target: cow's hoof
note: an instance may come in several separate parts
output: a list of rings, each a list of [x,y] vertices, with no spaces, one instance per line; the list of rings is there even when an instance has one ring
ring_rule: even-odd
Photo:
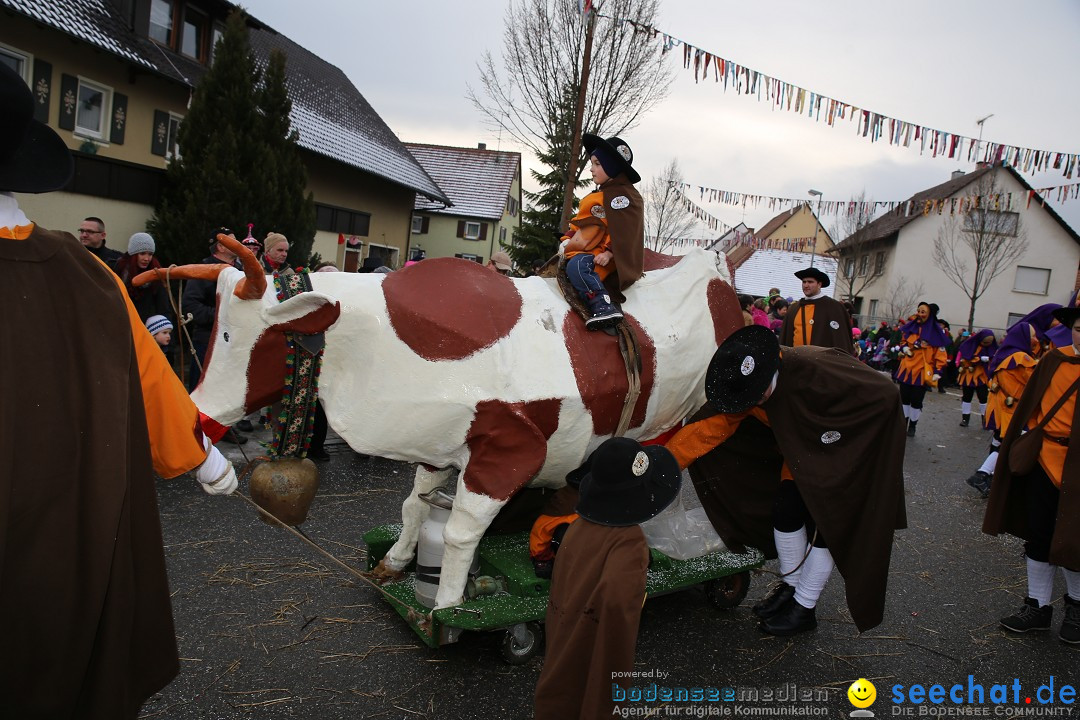
[[[405,572],[391,568],[386,565],[383,559],[370,573],[373,580],[381,585],[391,582],[399,581],[405,577]]]

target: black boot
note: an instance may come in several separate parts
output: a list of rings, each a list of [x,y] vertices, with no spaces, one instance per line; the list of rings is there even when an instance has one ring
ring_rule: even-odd
[[[960,427],[968,427],[970,420],[970,414],[963,414],[962,419],[960,423]]]
[[[907,430],[907,437],[915,437],[916,431],[917,421],[909,420]]]
[[[780,610],[777,614],[759,623],[759,629],[771,635],[778,636],[789,636],[815,629],[817,625],[815,610],[805,608],[792,597]]]
[[[967,484],[979,492],[982,498],[987,499],[990,493],[991,481],[991,476],[986,472],[979,470],[966,480]]]
[[[764,620],[772,617],[777,614],[790,599],[794,596],[795,588],[786,582],[782,581],[777,584],[766,598],[752,607],[752,612],[759,618]]]
[[[1050,605],[1040,607],[1035,599],[1029,597],[1024,599],[1024,604],[1018,612],[999,621],[1001,626],[1013,632],[1023,633],[1034,630],[1046,630],[1050,628],[1053,609]]]
[[[623,314],[610,300],[610,296],[606,294],[596,294],[586,300],[592,315],[586,322],[586,329],[591,330],[598,330],[617,325],[623,318]]]

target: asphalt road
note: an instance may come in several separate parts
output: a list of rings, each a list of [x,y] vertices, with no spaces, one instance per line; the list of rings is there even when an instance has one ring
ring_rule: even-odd
[[[853,709],[845,692],[854,679],[867,678],[877,687],[878,699],[870,708],[879,717],[957,708],[953,705],[895,705],[893,686],[964,684],[1009,685],[1009,701],[1018,680],[1020,705],[986,706],[990,716],[1001,717],[1050,709],[1062,715],[1071,705],[1040,706],[1034,692],[1054,675],[1055,691],[1080,680],[1080,650],[1056,639],[1065,581],[1057,577],[1054,625],[1050,632],[1008,635],[998,628],[996,619],[1018,608],[1026,592],[1021,543],[1013,538],[991,538],[980,533],[984,501],[962,482],[984,458],[990,434],[976,427],[959,428],[959,395],[929,394],[918,434],[906,447],[905,474],[909,528],[896,534],[884,623],[860,636],[845,609],[842,578],[835,572],[818,607],[819,629],[792,639],[773,638],[759,632],[748,608],[773,585],[769,574],[757,574],[740,608],[717,611],[697,589],[652,599],[644,606],[636,660],[638,668],[666,687],[733,688],[743,702],[640,703],[656,716],[775,716],[846,717]],[[181,662],[181,675],[143,707],[142,718],[401,718],[529,718],[541,660],[517,667],[504,664],[499,652],[500,634],[466,634],[459,643],[430,651],[378,595],[293,536],[267,525],[239,498],[205,496],[190,477],[159,483],[159,496]],[[333,445],[304,532],[350,565],[364,567],[363,531],[396,520],[411,482],[413,468],[403,463],[360,457],[343,444]],[[785,702],[792,693],[812,695],[810,701]],[[222,445],[235,460],[243,459],[236,449]],[[243,449],[258,454],[251,441]]]

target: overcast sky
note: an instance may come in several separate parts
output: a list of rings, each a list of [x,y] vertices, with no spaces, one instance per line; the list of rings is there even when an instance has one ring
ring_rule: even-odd
[[[993,113],[984,126],[983,141],[1073,153],[1080,152],[1080,93],[1075,89],[1080,70],[1080,3],[1075,0],[911,0],[885,3],[862,0],[662,0],[657,28],[694,46],[811,91],[899,119],[970,137],[978,137],[977,119]],[[623,136],[635,151],[635,165],[646,182],[676,158],[689,184],[764,195],[805,198],[810,187],[823,191],[825,200],[848,199],[864,191],[869,200],[900,200],[947,179],[953,170],[972,170],[972,165],[857,137],[853,123],[830,126],[723,89],[711,80],[695,85],[692,71],[683,70],[680,49],[667,60],[677,67],[669,97]],[[465,146],[485,141],[490,149],[522,150],[489,130],[466,98],[467,86],[479,86],[478,60],[486,49],[499,57],[506,3],[471,0],[416,0],[406,3],[345,0],[246,0],[251,14],[342,69],[402,141]],[[776,211],[705,203],[704,208],[725,223],[761,227]],[[1051,172],[1026,177],[1036,188],[1079,181]],[[1056,207],[1073,227],[1080,231],[1080,198]],[[826,228],[835,221],[823,216]]]

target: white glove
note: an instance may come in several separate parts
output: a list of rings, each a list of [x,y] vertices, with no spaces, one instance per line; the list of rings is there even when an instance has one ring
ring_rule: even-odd
[[[205,492],[212,495],[223,495],[230,494],[236,490],[238,483],[235,471],[232,465],[217,448],[210,445],[209,439],[204,437],[204,447],[209,446],[207,457],[196,471],[196,478]]]
[[[913,354],[912,350],[910,346],[904,346],[901,351],[905,356],[911,357]]]
[[[933,374],[932,379],[935,383],[939,381],[941,379],[941,375],[937,373]]]
[[[986,363],[990,361],[990,357],[988,356],[980,356],[979,359],[981,362]]]
[[[569,242],[569,238],[562,240],[559,246],[558,253],[559,257],[565,257],[566,247]]]

